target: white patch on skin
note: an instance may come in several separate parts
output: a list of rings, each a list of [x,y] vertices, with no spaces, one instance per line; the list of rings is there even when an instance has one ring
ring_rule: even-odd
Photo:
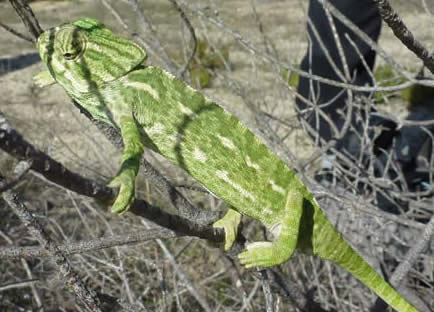
[[[166,75],[170,80],[174,80],[176,78],[173,74],[169,72],[164,70],[165,71],[163,71],[165,75],[166,73]]]
[[[171,80],[173,80],[177,79],[177,77],[173,75],[173,74],[169,72],[164,70],[165,71],[163,71],[166,76]],[[185,86],[186,84],[187,89],[189,89],[189,90],[194,92],[195,93],[199,92],[198,91],[194,89],[188,84],[186,82]],[[150,66],[148,67],[153,67],[151,66]]]
[[[203,163],[205,163],[207,160],[206,154],[199,149],[200,148],[195,147],[193,154],[193,157],[197,160]]]
[[[257,164],[251,161],[250,157],[247,155],[245,158],[245,159],[247,166],[251,167],[257,170],[261,169],[259,168],[261,167]]]
[[[167,139],[172,142],[176,142],[177,141],[177,137],[176,134],[171,135],[167,136]]]
[[[282,224],[278,223],[273,225],[269,228],[270,233],[272,234],[274,238],[277,238],[280,234],[282,228]]]
[[[269,182],[271,185],[272,190],[284,195],[286,193],[284,188],[276,184],[275,181],[271,180]]]
[[[167,139],[172,142],[177,143],[178,141],[182,141],[184,137],[183,135],[179,133],[177,133],[167,136]]]
[[[219,197],[214,193],[208,189],[208,188],[203,185],[201,185],[202,187],[203,188],[212,195],[217,198]]]
[[[253,201],[255,201],[255,197],[241,186],[242,185],[237,184],[228,177],[228,172],[226,171],[217,170],[216,172],[216,176],[218,177],[229,184],[230,185],[235,189],[240,192],[241,195],[248,198]]]
[[[51,66],[52,66],[57,77],[63,76],[63,77],[69,81],[72,88],[80,92],[84,92],[88,91],[88,86],[86,85],[84,89],[82,85],[82,84],[73,77],[70,71],[67,71],[65,67],[57,58],[53,57],[51,61]],[[68,91],[70,86],[66,86]]]
[[[145,91],[150,94],[152,98],[157,101],[160,99],[158,92],[148,84],[143,82],[131,81],[126,80],[125,79],[124,84],[126,87],[131,87],[139,89]]]
[[[53,57],[51,60],[51,65],[56,73],[61,74],[65,72],[66,70],[65,66],[60,62],[59,61],[57,58]]]
[[[223,145],[232,150],[236,150],[237,149],[233,142],[229,139],[225,137],[218,135],[218,137],[222,143]]]
[[[179,108],[182,113],[188,116],[192,117],[196,115],[191,109],[184,105],[182,103],[178,101]]]
[[[193,92],[196,93],[198,93],[198,91],[194,89],[188,84],[187,83],[185,84],[187,88],[188,89]]]
[[[87,46],[88,48],[104,54],[108,52],[100,46],[100,45],[93,42],[87,42]]]
[[[153,136],[153,135],[162,134],[165,128],[163,124],[159,123],[155,123],[151,128],[147,128],[146,131],[148,135]]]
[[[255,242],[251,243],[246,246],[246,249],[249,250],[257,248],[270,247],[272,246],[272,244],[271,242],[267,242],[263,241],[264,242]]]
[[[64,77],[71,83],[73,90],[77,90],[79,92],[88,92],[89,90],[89,84],[84,80],[78,80],[74,78],[70,71],[65,71],[64,73]],[[84,81],[84,86],[83,84]]]
[[[273,214],[273,210],[267,207],[265,207],[262,211],[264,214],[271,215]]]

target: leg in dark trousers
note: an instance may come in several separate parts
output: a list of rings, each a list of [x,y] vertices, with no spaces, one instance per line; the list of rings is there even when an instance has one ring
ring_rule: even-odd
[[[362,151],[360,138],[364,135],[364,125],[369,118],[369,130],[381,129],[381,135],[373,137],[373,132],[367,132],[374,141],[373,151],[376,158],[374,162],[375,176],[390,179],[400,189],[407,185],[410,191],[431,190],[434,178],[429,165],[421,165],[419,159],[422,155],[428,164],[431,158],[431,137],[434,132],[434,127],[405,126],[396,131],[397,124],[385,116],[370,112],[367,105],[360,104],[354,105],[354,99],[349,98],[349,94],[345,88],[337,87],[306,78],[300,77],[298,93],[312,103],[308,103],[297,97],[296,105],[300,118],[310,126],[310,134],[320,145],[333,141],[337,150],[357,163],[361,153],[367,152],[372,155],[370,151]],[[332,17],[350,78],[348,82],[344,68],[344,63],[338,49],[338,44],[326,12],[319,0],[310,0],[308,14],[310,22],[307,27],[309,38],[309,47],[301,63],[301,69],[312,74],[333,80],[361,86],[374,84],[368,70],[373,70],[376,54],[367,43],[336,18]],[[375,5],[371,0],[364,1],[352,0],[329,0],[329,2],[375,42],[379,38],[381,27],[381,18]],[[417,121],[434,119],[432,88],[428,97],[423,98],[422,103],[412,110],[407,119]],[[377,192],[377,203],[380,208],[390,212],[397,213],[407,210],[407,204],[388,198]],[[350,123],[348,129],[342,137],[340,133],[348,119]],[[393,161],[395,168],[387,169],[386,164],[390,157]],[[331,167],[323,166],[326,170]],[[330,156],[325,155],[325,160]]]
[[[351,117],[351,130],[341,138],[337,138],[338,134],[330,124],[331,120],[338,130],[342,129],[346,119],[348,93],[344,89],[301,77],[298,88],[299,94],[313,102],[316,107],[321,109],[328,118],[321,117],[311,106],[298,98],[296,104],[301,116],[320,137],[327,142],[337,139],[336,146],[342,152],[346,151],[355,156],[353,149],[360,145],[351,141],[354,137],[351,132],[359,130],[361,121],[356,122],[355,115],[363,116],[364,114],[354,108]],[[343,63],[338,51],[338,46],[328,19],[324,9],[318,0],[310,0],[308,15],[310,20],[334,63],[342,75],[338,75],[327,58],[326,53],[321,46],[312,27],[308,22],[309,48],[301,64],[301,69],[316,75],[338,81],[345,82],[341,77],[345,75]],[[351,78],[351,83],[358,85],[372,84],[372,80],[360,57],[362,55],[367,66],[372,70],[375,59],[375,53],[367,44],[336,18],[333,18]],[[381,18],[374,3],[370,1],[346,0],[330,0],[330,3],[376,42],[381,28]],[[358,48],[357,52],[346,37],[347,34]]]

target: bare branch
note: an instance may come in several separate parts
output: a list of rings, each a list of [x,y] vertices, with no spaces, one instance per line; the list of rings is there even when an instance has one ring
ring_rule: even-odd
[[[196,207],[181,194],[171,182],[162,175],[144,158],[141,159],[141,171],[152,183],[156,187],[162,192],[164,197],[170,199],[172,204],[177,210],[180,216],[193,222],[204,225],[216,220],[221,214],[217,212],[207,211]],[[112,144],[118,148],[122,148],[123,146],[122,140],[119,131],[115,129],[106,123],[99,121],[93,119],[82,107],[78,107],[99,129],[109,140]]]
[[[193,42],[193,48],[192,48],[190,56],[188,57],[186,62],[183,68],[180,70],[178,76],[183,77],[185,73],[188,69],[188,67],[194,56],[196,52],[197,46],[197,40],[196,36],[195,31],[192,25],[182,9],[175,0],[169,0],[173,5],[175,8],[179,13],[181,18],[184,22],[186,26],[190,33],[192,42]]]
[[[9,123],[0,111],[0,148],[17,159],[23,161],[28,161],[31,165],[31,169],[41,174],[48,180],[75,192],[83,195],[93,197],[102,201],[106,201],[115,198],[115,191],[112,189],[80,176],[64,167],[64,166],[44,153],[38,150],[24,139]]]
[[[383,19],[388,25],[392,30],[395,35],[405,46],[419,57],[423,62],[426,67],[434,74],[434,56],[415,38],[413,34],[404,23],[401,18],[397,13],[391,6],[387,0],[373,0],[376,4],[379,10],[380,14]]]
[[[400,285],[402,281],[409,271],[414,265],[414,263],[423,251],[428,245],[434,237],[434,216],[432,216],[429,223],[426,225],[424,230],[419,240],[414,243],[416,244],[412,246],[410,250],[406,253],[405,257],[398,266],[395,270],[390,280],[391,284],[396,286]]]
[[[1,181],[0,182],[0,193],[1,193],[6,190],[10,189],[20,181],[22,177],[26,174],[31,167],[30,163],[23,161],[21,161],[15,168],[15,176],[6,183]],[[0,126],[1,128],[1,124],[0,122]]]
[[[148,162],[143,162],[142,169],[144,172],[167,197],[171,199],[181,216],[173,215],[167,213],[143,200],[136,199],[129,212],[146,218],[164,227],[190,235],[208,239],[218,242],[224,241],[223,232],[221,229],[214,229],[208,225],[220,215],[218,212],[210,212],[196,208],[179,192],[171,185],[169,181],[158,173]],[[25,160],[31,162],[31,169],[41,174],[48,180],[67,189],[71,190],[79,194],[95,198],[106,203],[112,201],[116,196],[116,192],[112,189],[95,181],[84,178],[68,169],[24,140],[20,134],[14,130],[0,112],[0,148],[16,158],[20,160]],[[111,140],[115,144],[119,144],[120,137],[118,133],[112,128],[103,123],[96,123],[101,129]]]
[[[25,280],[17,282],[14,282],[6,284],[0,285],[0,292],[15,288],[31,287],[35,282],[39,281],[39,279],[32,279],[28,280]]]
[[[160,228],[152,228],[148,230],[139,232],[124,233],[126,234],[107,236],[85,241],[73,242],[57,245],[56,246],[65,256],[113,247],[134,244],[138,244],[146,241],[158,239],[165,239],[184,236],[185,235],[168,229]],[[24,258],[47,257],[52,256],[49,251],[43,248],[35,246],[31,246],[27,247],[23,246],[16,246],[12,247],[6,247],[0,248],[0,259],[15,258]]]
[[[35,39],[31,40],[36,43],[36,40],[43,31],[38,22],[33,12],[27,2],[28,1],[22,0],[9,0],[11,4],[14,8],[17,13],[30,33]]]
[[[280,60],[268,54],[263,51],[250,41],[246,39],[239,33],[229,28],[218,20],[211,17],[201,10],[195,7],[189,3],[183,0],[178,0],[193,13],[207,20],[211,23],[230,35],[250,52],[270,63],[276,64],[282,67],[300,75],[300,77],[304,77],[326,84],[337,87],[354,91],[366,92],[389,91],[401,90],[413,85],[416,81],[409,75],[405,76],[410,81],[392,86],[380,87],[360,86],[348,83],[345,83],[326,78],[306,72],[291,64],[283,62]],[[429,86],[434,86],[434,82],[429,80],[418,80],[417,83]]]
[[[21,221],[36,240],[49,252],[51,256],[55,258],[55,262],[61,272],[65,286],[70,289],[89,311],[101,312],[100,302],[93,290],[89,289],[76,272],[69,261],[57,247],[54,242],[45,231],[37,219],[30,213],[26,207],[18,197],[18,195],[10,190],[3,193],[3,197],[4,199],[14,211]],[[1,176],[0,180],[4,180]]]
[[[20,38],[30,42],[34,42],[34,40],[32,38],[25,35],[19,32],[5,24],[0,22],[0,27],[4,28],[7,31]]]

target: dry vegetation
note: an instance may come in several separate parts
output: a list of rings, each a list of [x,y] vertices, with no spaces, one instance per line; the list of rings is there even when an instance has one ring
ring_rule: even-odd
[[[133,214],[121,217],[110,215],[107,205],[54,183],[35,170],[30,170],[20,177],[13,189],[44,229],[49,238],[65,248],[77,247],[68,257],[71,266],[91,290],[111,297],[102,300],[103,311],[120,310],[110,299],[122,299],[121,305],[135,311],[266,311],[297,311],[292,295],[299,294],[305,302],[304,311],[369,311],[376,298],[365,287],[341,269],[312,257],[298,254],[277,270],[258,273],[244,270],[231,254],[223,253],[212,240],[200,239],[195,235],[179,237],[172,231],[164,231],[153,222]],[[359,194],[349,185],[319,185],[313,178],[323,151],[318,151],[300,125],[294,110],[294,91],[284,79],[282,64],[297,66],[307,46],[305,31],[306,2],[293,0],[179,1],[200,38],[216,49],[228,47],[229,60],[225,65],[210,71],[211,87],[201,91],[234,113],[265,140],[288,164],[299,169],[300,176],[312,187],[322,206],[344,235],[376,269],[391,277],[394,269],[407,255],[411,247],[424,240],[427,246],[411,260],[411,267],[399,290],[424,311],[433,311],[434,269],[432,232],[422,238],[428,224],[415,221],[415,216],[429,218],[433,213],[432,200],[416,198],[416,205],[408,213],[396,216],[377,210],[373,194]],[[79,175],[103,184],[117,172],[120,153],[88,119],[76,109],[60,87],[38,90],[32,84],[32,76],[44,68],[36,59],[33,45],[0,28],[0,112],[28,142]],[[150,62],[176,72],[187,58],[191,48],[190,35],[170,1],[142,0],[137,10],[125,1],[78,0],[61,2],[35,1],[30,4],[43,28],[85,16],[96,17],[124,36],[132,36],[147,48]],[[43,249],[7,203],[0,199],[0,311],[86,311],[82,304],[76,301],[59,268]],[[225,204],[208,193],[180,186],[197,186],[186,174],[155,155],[147,153],[146,157],[195,207],[209,211],[223,211]],[[434,19],[424,8],[425,0],[392,2],[419,40],[432,50],[434,41],[432,27]],[[391,58],[415,73],[422,63],[398,41],[384,25],[380,44]],[[138,179],[138,197],[172,214],[180,213],[164,190],[156,187],[152,178],[141,175]],[[25,28],[7,1],[0,1],[0,22],[25,34]],[[406,105],[402,98],[390,97],[379,107],[401,119],[406,113]],[[242,233],[251,241],[269,237],[261,225],[245,218]],[[19,160],[0,149],[0,174],[10,179]],[[108,248],[95,248],[101,237],[113,242],[116,237],[121,241]],[[10,255],[15,252],[41,251],[42,255],[21,258]],[[309,305],[312,299],[321,304],[322,309]],[[385,64],[380,57],[376,64]],[[285,283],[276,283],[279,276]],[[31,248],[23,251],[17,247]]]

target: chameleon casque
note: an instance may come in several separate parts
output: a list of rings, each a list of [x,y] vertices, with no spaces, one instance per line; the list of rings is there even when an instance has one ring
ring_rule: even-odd
[[[109,185],[121,188],[112,208],[112,213],[125,213],[134,200],[135,182],[144,148],[151,149],[182,168],[214,194],[229,203],[233,208],[213,226],[224,228],[226,236],[225,249],[229,249],[234,242],[241,214],[257,219],[267,227],[275,236],[274,242],[257,242],[249,244],[246,250],[239,255],[240,262],[247,267],[267,267],[281,264],[290,258],[296,247],[339,265],[355,276],[390,305],[400,312],[417,311],[359,256],[333,227],[319,207],[313,196],[290,168],[274,154],[249,130],[235,117],[197,91],[161,68],[143,65],[146,55],[145,51],[135,43],[114,34],[96,19],[85,18],[47,30],[38,39],[37,49],[48,69],[35,77],[36,84],[44,87],[58,82],[67,93],[96,119],[101,120],[120,130],[124,144],[120,171]]]

